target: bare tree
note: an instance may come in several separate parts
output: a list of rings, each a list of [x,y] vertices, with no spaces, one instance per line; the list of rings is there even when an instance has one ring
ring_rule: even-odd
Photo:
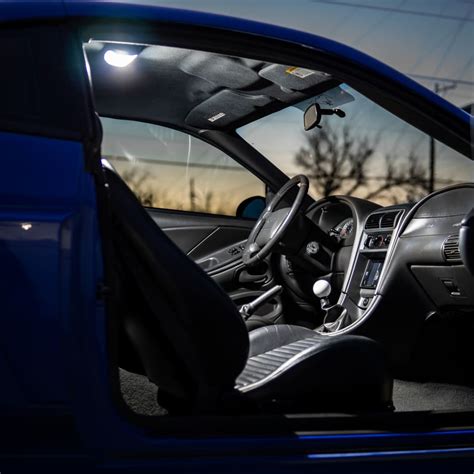
[[[361,187],[367,184],[366,173],[366,164],[374,152],[375,144],[369,142],[368,138],[356,139],[351,135],[347,126],[343,127],[340,133],[330,127],[326,126],[324,128],[307,135],[307,146],[300,149],[295,157],[296,164],[301,167],[311,180],[318,194],[325,197],[344,190],[344,194],[352,195]]]
[[[121,176],[123,180],[127,183],[130,188],[135,194],[142,204],[144,206],[153,206],[156,198],[155,193],[146,183],[148,176],[145,172],[141,172],[135,167],[130,167],[123,172]]]
[[[323,128],[306,136],[307,145],[301,148],[295,156],[295,162],[310,179],[318,195],[325,197],[335,194],[356,195],[366,199],[383,198],[394,203],[404,200],[412,201],[418,199],[429,192],[429,181],[427,167],[422,164],[420,160],[413,151],[406,157],[396,157],[386,153],[384,157],[384,166],[379,175],[370,174],[370,170],[379,142],[379,136],[371,139],[367,136],[354,136],[346,125],[339,130],[333,129],[327,123]]]

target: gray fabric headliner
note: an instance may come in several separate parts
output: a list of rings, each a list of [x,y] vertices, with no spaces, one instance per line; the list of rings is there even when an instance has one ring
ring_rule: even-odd
[[[319,72],[310,72],[299,77],[289,72],[289,67],[252,60],[198,51],[159,46],[124,45],[102,42],[90,42],[84,45],[90,67],[97,110],[100,115],[159,123],[197,131],[207,129],[232,130],[247,123],[318,94],[334,86],[335,82],[329,75]],[[103,58],[108,49],[128,49],[139,55],[130,65],[124,68],[118,68],[108,65]],[[208,120],[219,114],[224,114],[213,121]]]

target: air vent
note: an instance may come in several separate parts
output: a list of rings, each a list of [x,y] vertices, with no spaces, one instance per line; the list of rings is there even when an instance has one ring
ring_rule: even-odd
[[[391,212],[388,212],[382,215],[380,226],[382,228],[391,228],[395,227],[397,218],[399,214],[399,211],[395,211]]]
[[[461,262],[459,247],[459,235],[450,235],[443,244],[443,254],[446,261],[451,262]]]
[[[380,222],[381,214],[372,214],[367,218],[365,226],[365,229],[375,229],[380,227]]]

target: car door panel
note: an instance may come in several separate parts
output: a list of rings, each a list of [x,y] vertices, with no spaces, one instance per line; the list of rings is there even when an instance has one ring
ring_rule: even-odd
[[[255,222],[249,219],[241,219],[234,217],[147,208],[148,213],[173,242],[184,252],[204,269],[212,277],[226,289],[234,289],[239,283],[237,274],[242,267],[241,258],[241,253],[246,240]]]
[[[147,211],[160,228],[187,254],[195,260],[201,259],[212,251],[221,249],[232,245],[246,239],[254,225],[255,221],[248,219],[241,219],[234,217],[220,216],[207,214],[193,213],[148,208]]]

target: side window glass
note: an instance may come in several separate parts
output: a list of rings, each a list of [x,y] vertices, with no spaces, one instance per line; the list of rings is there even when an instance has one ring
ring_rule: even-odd
[[[248,170],[218,149],[205,142],[185,133],[166,127],[134,121],[101,118],[104,131],[102,147],[102,156],[109,161],[138,197],[144,206],[158,208],[235,216],[242,202],[254,196],[264,196],[264,184]]]

